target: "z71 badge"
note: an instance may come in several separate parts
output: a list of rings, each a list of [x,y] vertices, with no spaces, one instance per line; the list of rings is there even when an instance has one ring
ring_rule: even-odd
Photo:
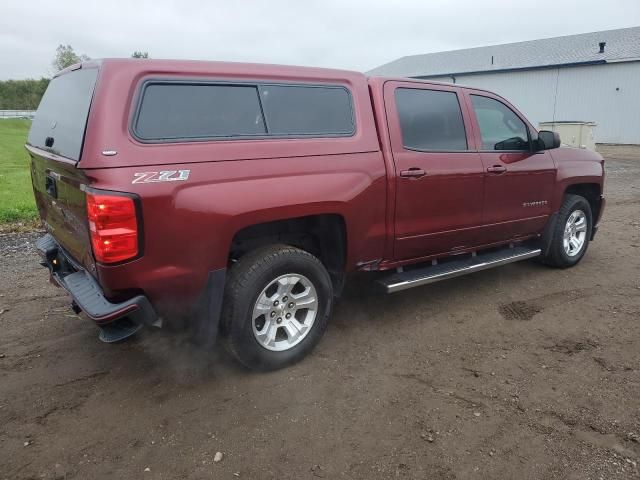
[[[140,172],[134,173],[134,179],[132,180],[132,184],[145,183],[170,182],[175,181],[184,181],[188,179],[191,170],[167,170],[169,171],[149,172]]]

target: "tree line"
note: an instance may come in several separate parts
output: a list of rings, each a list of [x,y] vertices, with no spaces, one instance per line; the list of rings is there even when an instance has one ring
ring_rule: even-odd
[[[8,80],[4,81],[0,81],[0,110],[36,110],[41,99],[51,79],[44,77],[40,79]],[[85,54],[77,54],[71,45],[58,45],[52,64],[53,69],[56,73],[74,64],[91,59]],[[148,52],[136,51],[130,56],[133,58],[149,58]]]
[[[33,79],[0,81],[0,110],[33,110],[37,109],[40,100],[50,81],[48,78],[42,78],[38,80]]]

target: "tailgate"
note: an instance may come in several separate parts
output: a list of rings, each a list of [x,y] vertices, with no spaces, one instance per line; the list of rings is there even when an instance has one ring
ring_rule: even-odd
[[[70,163],[60,159],[53,159],[44,152],[40,152],[36,149],[28,148],[31,158],[32,184],[38,210],[47,230],[64,250],[75,260],[93,272],[94,266],[87,220],[85,195],[81,185],[87,184],[82,170],[76,168],[74,163]]]
[[[83,68],[67,72],[54,78],[50,83],[43,97],[33,121],[26,146],[31,158],[32,183],[38,211],[47,229],[66,252],[75,260],[93,272],[95,268],[91,247],[86,210],[84,187],[88,182],[83,170],[76,168],[81,155],[88,115],[98,72],[97,68]]]

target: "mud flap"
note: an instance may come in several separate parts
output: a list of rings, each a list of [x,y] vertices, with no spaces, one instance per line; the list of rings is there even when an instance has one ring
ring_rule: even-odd
[[[216,343],[222,309],[226,274],[226,269],[219,269],[209,273],[205,288],[196,306],[192,319],[192,341],[198,345],[207,348],[212,348]]]
[[[557,213],[553,213],[549,218],[542,235],[540,243],[540,247],[542,251],[541,256],[543,258],[547,256],[551,247],[554,232],[557,221],[558,215]]]

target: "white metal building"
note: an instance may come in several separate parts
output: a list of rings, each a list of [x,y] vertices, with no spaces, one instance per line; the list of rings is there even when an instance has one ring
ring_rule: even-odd
[[[397,76],[419,78],[456,83],[491,90],[505,97],[524,113],[534,125],[551,121],[596,121],[595,140],[600,143],[640,144],[640,27],[629,28],[469,49],[403,57],[369,71],[368,75]]]

